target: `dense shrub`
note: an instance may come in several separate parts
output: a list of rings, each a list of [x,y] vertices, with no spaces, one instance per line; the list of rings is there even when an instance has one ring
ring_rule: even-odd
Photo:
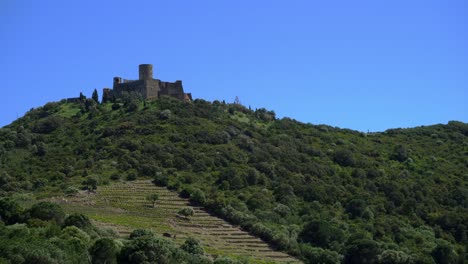
[[[40,120],[33,126],[32,131],[36,133],[42,133],[47,134],[52,132],[64,124],[64,120],[62,118],[54,116],[53,116]]]
[[[359,239],[361,240],[352,241],[350,245],[346,248],[346,252],[344,256],[344,263],[347,264],[376,263],[378,263],[378,257],[381,251],[379,245],[375,241],[367,239]]]
[[[313,220],[305,225],[299,236],[302,241],[306,242],[319,247],[328,248],[335,243],[339,244],[343,242],[345,238],[344,232],[332,222],[330,221]]]
[[[0,220],[4,222],[6,224],[12,224],[17,223],[22,221],[24,217],[23,215],[23,211],[19,204],[15,201],[11,199],[7,198],[0,198]]]
[[[353,217],[361,217],[363,214],[367,206],[365,201],[361,199],[351,199],[346,206],[346,212],[347,212]]]
[[[194,215],[195,214],[195,210],[194,212],[193,208],[189,207],[187,207],[180,209],[178,212],[178,214],[186,217],[190,217]]]
[[[342,149],[336,151],[333,156],[333,160],[337,163],[342,166],[354,166],[356,162],[354,156],[352,152],[346,149]]]
[[[117,255],[120,250],[119,246],[113,239],[109,238],[102,238],[95,241],[91,248],[90,247],[89,251],[91,258],[93,264],[117,264]]]
[[[146,236],[142,236],[131,240],[126,243],[119,254],[118,258],[120,263],[136,263],[134,264],[142,263],[175,263],[182,262],[184,258],[184,255],[176,249],[175,245],[170,242],[162,238]]]
[[[308,264],[322,263],[325,264],[337,264],[342,263],[343,256],[333,251],[325,249],[314,247],[313,247],[306,245],[302,245],[301,248],[301,254],[305,260],[305,263]]]
[[[400,162],[403,162],[407,160],[408,158],[408,151],[406,147],[402,145],[396,145],[391,156],[391,158]]]
[[[194,238],[190,237],[185,240],[184,244],[181,245],[181,249],[191,254],[203,255],[204,253],[203,247],[201,245],[200,241]]]
[[[74,213],[66,217],[63,225],[64,227],[71,226],[75,226],[83,230],[87,230],[91,229],[92,225],[91,222],[87,216],[82,214],[76,213]]]
[[[31,218],[36,218],[41,220],[50,221],[48,220],[54,221],[58,224],[62,224],[65,218],[65,214],[62,208],[57,204],[49,202],[40,202],[38,203],[33,205],[29,210],[29,214]]]
[[[129,237],[131,238],[129,239],[134,239],[146,236],[153,237],[154,237],[154,233],[152,231],[145,229],[137,229],[133,230]]]

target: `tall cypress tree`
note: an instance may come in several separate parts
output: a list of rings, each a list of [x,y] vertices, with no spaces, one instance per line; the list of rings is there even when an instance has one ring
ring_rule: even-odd
[[[92,99],[97,103],[99,103],[99,101],[97,89],[94,89],[92,96]]]

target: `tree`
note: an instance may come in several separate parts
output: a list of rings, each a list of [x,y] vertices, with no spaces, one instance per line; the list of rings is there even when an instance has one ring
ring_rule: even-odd
[[[204,253],[203,247],[201,245],[200,241],[194,238],[190,237],[189,238],[188,237],[182,246],[181,244],[181,249],[187,252],[192,254],[203,255]]]
[[[358,264],[367,263],[369,264],[378,263],[378,258],[380,251],[379,245],[375,241],[367,239],[359,239],[352,242],[352,244],[347,247],[346,252],[344,258],[344,264]]]
[[[147,236],[152,237],[154,237],[154,233],[152,231],[145,229],[137,229],[133,230],[129,237],[131,239],[135,239],[141,237]]]
[[[194,215],[195,212],[194,212],[193,208],[189,207],[187,207],[180,209],[178,212],[178,214],[186,217],[190,217]]]
[[[57,204],[49,202],[40,202],[38,203],[33,205],[29,210],[29,211],[31,218],[35,218],[46,221],[52,220],[59,224],[63,223],[65,216],[65,214],[62,208]]]
[[[63,226],[75,226],[83,230],[89,230],[92,226],[91,222],[87,216],[79,213],[73,213],[66,218]]]
[[[87,98],[89,99],[85,99],[84,104],[81,110],[83,112],[81,113],[90,112],[96,112],[97,110],[96,106],[97,106],[96,100],[95,102],[94,99]]]
[[[190,195],[190,201],[197,205],[204,205],[206,202],[206,197],[204,192],[199,189],[194,189],[192,193]]]
[[[13,200],[9,198],[3,198],[1,199],[0,200],[0,220],[4,222],[6,223],[4,224],[13,224],[18,222],[21,220],[23,211],[19,204]]]
[[[313,264],[317,263],[326,264],[338,264],[342,263],[342,260],[343,256],[338,254],[337,252],[321,248],[315,247],[313,247],[307,244],[302,244],[300,247],[301,253],[304,257],[306,259],[305,263],[308,264]]]
[[[407,160],[409,156],[408,153],[408,151],[406,147],[402,145],[398,145],[394,147],[393,154],[392,153],[391,159],[396,160],[400,162],[403,162]]]
[[[353,218],[362,216],[367,206],[365,201],[361,199],[352,199],[346,206],[346,212],[350,214]]]
[[[153,179],[153,183],[159,186],[167,186],[169,179],[167,175],[162,173],[156,173],[156,174]]]
[[[66,187],[68,188],[64,190],[65,197],[66,196],[74,196],[78,194],[79,193],[79,189],[75,188],[77,187],[69,186],[71,187]]]
[[[110,238],[102,238],[97,240],[94,244],[89,250],[93,264],[113,264],[117,263],[117,261],[116,257],[119,251],[119,247],[118,246],[114,240]]]
[[[60,237],[67,240],[74,239],[78,240],[81,247],[83,247],[87,248],[90,240],[90,238],[88,234],[82,230],[75,226],[68,226],[62,229]]]
[[[129,92],[125,92],[123,93],[122,94],[122,101],[124,102],[124,106],[127,110],[128,112],[132,112],[138,109],[139,106],[143,99],[139,93],[133,92],[127,93]]]
[[[379,263],[384,264],[407,264],[412,263],[412,259],[409,255],[402,251],[390,250],[384,250],[380,256],[379,254]]]
[[[156,193],[152,193],[154,194],[150,194],[146,196],[146,200],[151,201],[152,203],[153,208],[157,207],[156,206],[156,203],[159,199],[159,195]]]
[[[271,206],[271,201],[268,196],[261,192],[254,192],[251,197],[247,200],[246,204],[249,208],[249,209],[254,211],[255,210],[259,209],[263,210]]]
[[[83,182],[83,185],[85,185],[85,188],[90,192],[92,192],[96,190],[97,188],[97,180],[93,178],[89,178]]]
[[[345,237],[344,232],[339,228],[332,222],[328,221],[313,220],[306,225],[305,226],[302,231],[299,235],[302,241],[307,242],[315,246],[323,247],[325,248],[329,248],[332,242],[342,243]]]
[[[183,256],[176,251],[180,250],[174,246],[174,244],[167,240],[162,238],[156,237],[143,236],[135,239],[129,240],[129,242],[125,244],[119,254],[119,263],[132,263],[136,264],[141,263],[184,263],[182,258]]]
[[[99,103],[99,101],[97,89],[94,89],[93,93],[92,94],[92,99],[97,103]]]
[[[347,167],[348,166],[354,166],[356,162],[353,154],[350,150],[344,149],[342,149],[335,152],[333,157],[333,161],[339,164],[339,165]]]
[[[458,257],[452,246],[449,242],[442,240],[441,240],[437,242],[439,243],[438,244],[431,253],[431,254],[433,258],[437,264],[449,264],[456,263]]]

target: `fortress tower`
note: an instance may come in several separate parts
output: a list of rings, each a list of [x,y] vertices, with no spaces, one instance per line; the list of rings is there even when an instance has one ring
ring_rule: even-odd
[[[151,64],[140,64],[139,67],[139,80],[152,80],[153,78],[153,65]]]
[[[141,95],[143,99],[156,99],[163,95],[174,97],[180,100],[187,101],[191,101],[192,97],[190,93],[185,93],[182,86],[182,81],[178,80],[175,82],[164,82],[158,79],[153,79],[153,64],[139,64],[139,80],[126,80],[119,77],[113,77],[113,89],[104,88],[103,93],[103,100],[104,102],[112,100],[112,98],[120,98],[124,92],[132,93],[137,93]]]

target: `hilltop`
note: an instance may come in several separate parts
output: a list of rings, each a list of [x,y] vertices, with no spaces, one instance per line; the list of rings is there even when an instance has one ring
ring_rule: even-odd
[[[160,188],[165,187],[190,200],[192,206],[206,210],[214,216],[218,216],[267,242],[276,249],[293,255],[307,263],[360,263],[365,259],[370,263],[462,263],[466,259],[468,211],[468,124],[458,122],[406,129],[391,129],[381,133],[370,134],[323,125],[305,124],[290,118],[277,119],[274,112],[262,108],[253,110],[238,104],[228,104],[218,101],[210,102],[199,99],[189,102],[163,96],[157,100],[144,101],[128,93],[118,102],[99,104],[96,100],[83,98],[75,102],[54,102],[30,111],[23,117],[0,130],[0,194],[21,201],[28,194],[29,200],[42,199],[75,194],[81,189],[102,190],[130,181],[151,180]],[[230,255],[228,249],[220,255]]]

